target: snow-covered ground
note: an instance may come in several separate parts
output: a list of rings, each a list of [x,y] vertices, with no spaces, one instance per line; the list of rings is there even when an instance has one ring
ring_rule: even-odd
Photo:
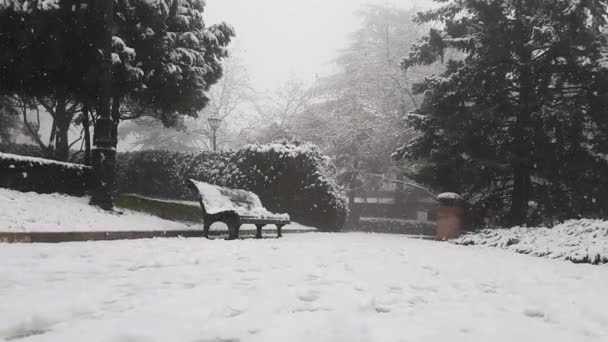
[[[608,298],[605,294],[608,281],[608,268],[603,266],[577,265],[561,261],[532,257],[491,248],[458,246],[447,243],[409,239],[403,236],[355,233],[341,234],[293,234],[281,239],[231,241],[195,239],[169,239],[36,245],[0,244],[0,340],[23,341],[88,341],[150,342],[181,341],[346,341],[430,341],[537,342],[608,341]]]
[[[117,208],[122,214],[108,213],[100,209],[88,205],[89,198],[80,198],[57,194],[44,195],[35,193],[26,193],[5,189],[0,189],[0,232],[29,232],[42,231],[47,232],[70,231],[130,231],[153,230],[174,230],[203,229],[203,224],[184,223],[166,220],[150,215],[133,211]],[[305,227],[296,223],[284,226],[283,230],[298,229],[314,230],[314,228]],[[228,230],[225,225],[219,223],[212,226],[212,230]],[[243,226],[243,229],[256,229],[252,226]]]
[[[457,244],[468,245],[480,245],[500,248],[526,254],[576,262],[595,263],[608,263],[608,221],[583,219],[567,221],[552,228],[538,227],[518,227],[507,229],[488,229],[468,234],[452,241]]]

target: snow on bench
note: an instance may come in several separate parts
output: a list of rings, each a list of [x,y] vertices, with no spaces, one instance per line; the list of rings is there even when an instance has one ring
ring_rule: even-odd
[[[240,226],[244,224],[252,224],[256,225],[257,231],[256,238],[261,238],[263,227],[270,224],[276,225],[277,229],[277,237],[282,237],[282,227],[290,223],[290,218],[288,214],[276,214],[269,211],[263,206],[258,196],[252,192],[212,185],[208,183],[196,181],[191,179],[188,183],[199,194],[199,201],[203,212],[204,228],[204,236],[208,238],[208,233],[212,224],[216,222],[223,222],[229,227],[229,239],[237,239],[238,237]]]

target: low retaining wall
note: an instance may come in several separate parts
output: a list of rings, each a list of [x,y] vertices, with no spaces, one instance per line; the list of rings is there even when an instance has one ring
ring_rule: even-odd
[[[133,231],[93,232],[22,232],[16,233],[4,232],[0,232],[0,242],[9,243],[51,243],[72,242],[95,241],[131,240],[140,239],[165,238],[202,238],[203,234],[202,230],[186,230],[180,231],[177,230],[173,231]],[[257,230],[249,229],[244,230],[240,230],[240,237],[250,237],[255,236]],[[283,230],[283,234],[304,233],[313,232],[310,230],[301,230],[291,229],[289,230]],[[216,237],[229,235],[227,231],[210,231],[208,235]],[[265,229],[263,233],[270,234],[276,234],[276,229]]]

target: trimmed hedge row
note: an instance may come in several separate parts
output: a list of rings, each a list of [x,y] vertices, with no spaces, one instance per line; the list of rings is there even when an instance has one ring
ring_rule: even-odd
[[[427,222],[410,220],[379,218],[361,218],[358,223],[354,224],[349,228],[353,231],[369,232],[374,233],[401,234],[414,235],[435,236],[435,222]]]
[[[0,153],[0,187],[17,190],[25,192],[34,191],[40,193],[62,193],[75,196],[83,196],[94,179],[92,169],[82,165],[58,162],[40,158],[32,157],[26,157],[10,154]]]
[[[348,213],[347,200],[333,179],[331,166],[315,145],[284,142],[266,145],[249,145],[237,151],[216,153],[206,152],[197,154],[162,151],[145,151],[119,154],[116,182],[117,189],[123,193],[135,193],[147,196],[175,199],[192,200],[195,196],[185,184],[188,179],[195,179],[218,185],[245,189],[256,193],[269,210],[279,213],[285,212],[290,214],[293,220],[305,225],[313,226],[324,231],[335,231],[341,229]]]

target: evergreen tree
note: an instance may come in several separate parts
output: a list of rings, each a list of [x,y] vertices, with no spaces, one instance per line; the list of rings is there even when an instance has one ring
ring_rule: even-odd
[[[202,17],[205,2],[201,0],[114,0],[115,35],[113,39],[113,116],[116,129],[121,118],[148,115],[160,117],[167,126],[179,124],[180,115],[195,116],[207,103],[206,91],[222,76],[221,59],[227,55],[226,48],[235,32],[226,24],[206,27]],[[21,98],[35,108],[42,105],[53,118],[52,136],[54,144],[50,157],[67,161],[69,153],[68,130],[76,118],[88,130],[87,117],[97,93],[99,74],[95,66],[99,65],[101,56],[94,50],[92,40],[100,35],[88,10],[90,0],[5,0],[0,3],[0,75],[0,94]]]
[[[417,15],[420,22],[440,22],[443,29],[432,29],[412,50],[402,63],[404,69],[441,60],[448,51],[460,51],[466,55],[461,59],[449,59],[446,63],[447,70],[441,75],[430,77],[414,87],[415,93],[424,94],[424,102],[407,120],[423,134],[397,150],[395,157],[420,161],[413,177],[438,189],[462,192],[474,206],[481,210],[511,208],[505,217],[510,224],[523,224],[529,219],[531,204],[546,219],[561,219],[593,213],[599,214],[605,202],[606,182],[599,183],[603,188],[593,187],[607,167],[603,158],[606,147],[605,132],[608,117],[605,104],[608,93],[605,80],[606,66],[602,57],[606,44],[606,38],[602,31],[606,25],[606,1],[590,0],[573,1],[559,0],[442,0],[442,7]]]
[[[8,0],[0,3],[0,77],[0,94],[11,96],[17,103],[27,103],[31,109],[43,105],[53,118],[53,125],[51,135],[55,149],[49,149],[50,157],[67,161],[69,148],[68,130],[78,110],[78,98],[82,96],[83,89],[82,76],[88,73],[91,65],[95,65],[95,58],[87,44],[88,40],[87,15],[85,1],[69,0],[56,1],[28,0]]]
[[[117,35],[121,37],[127,45],[134,48],[135,54],[133,64],[143,71],[143,87],[138,88],[137,84],[126,82],[119,71],[117,78],[119,85],[116,89],[114,110],[118,111],[117,104],[118,98],[127,100],[129,112],[133,116],[147,115],[161,119],[166,126],[171,127],[181,124],[180,115],[196,117],[198,112],[204,108],[208,102],[207,92],[222,76],[222,59],[228,55],[227,47],[235,33],[229,25],[222,23],[218,25],[206,26],[202,16],[206,1],[198,0],[131,0],[119,1],[115,20],[119,27]],[[138,90],[132,93],[129,88]]]

